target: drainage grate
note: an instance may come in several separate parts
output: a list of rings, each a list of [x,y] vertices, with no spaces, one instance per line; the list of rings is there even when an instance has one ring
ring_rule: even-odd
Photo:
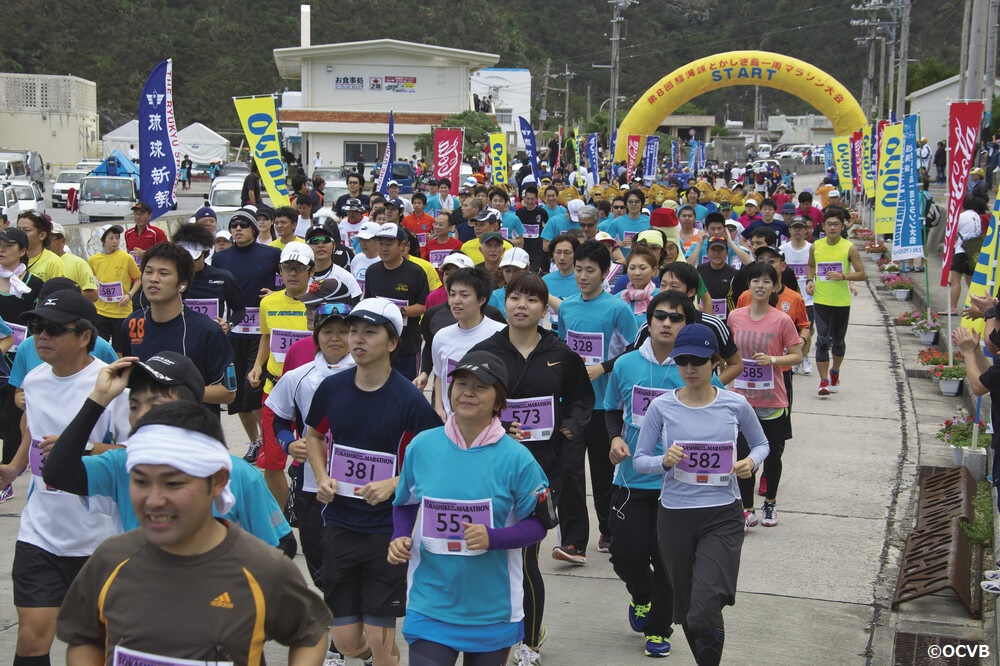
[[[930,378],[930,374],[929,370],[919,369],[913,368],[909,368],[904,372],[908,378],[919,378],[928,379]]]
[[[979,666],[981,662],[979,657],[960,656],[943,657],[931,657],[928,653],[937,653],[936,647],[965,645],[971,647],[986,643],[941,636],[896,632],[894,639],[893,658],[893,666]],[[962,654],[966,655],[970,652],[962,650]]]
[[[927,530],[942,531],[947,530],[950,521],[957,516],[971,521],[975,517],[972,501],[976,493],[975,482],[967,468],[959,466],[921,480],[920,492],[915,530]]]

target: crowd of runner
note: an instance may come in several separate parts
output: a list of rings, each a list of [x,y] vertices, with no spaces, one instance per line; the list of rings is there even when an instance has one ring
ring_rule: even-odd
[[[642,636],[635,649],[651,657],[666,657],[677,624],[699,664],[719,664],[725,641],[723,607],[734,604],[742,543],[754,526],[777,527],[783,450],[792,436],[792,374],[812,375],[809,347],[814,347],[820,399],[841,391],[853,281],[866,279],[858,251],[845,235],[854,218],[829,175],[814,195],[777,174],[730,168],[698,174],[669,169],[648,183],[615,164],[598,179],[542,162],[537,177],[520,172],[511,187],[494,186],[480,173],[457,185],[443,178],[405,201],[392,181],[385,195],[367,191],[362,173],[347,176],[348,193],[328,203],[300,178],[287,206],[244,205],[219,232],[216,212],[205,207],[170,237],[150,223],[149,206],[137,203],[133,225],[101,228],[101,251],[85,262],[62,250],[66,230],[29,211],[0,232],[0,345],[12,367],[2,395],[0,501],[11,499],[15,478],[31,470],[11,574],[19,623],[15,666],[46,666],[55,635],[68,644],[71,664],[140,663],[140,657],[259,664],[265,639],[289,646],[289,664],[340,664],[350,657],[380,666],[400,663],[399,628],[414,666],[451,663],[539,665],[547,632],[540,544],[549,530],[558,530],[550,558],[577,568],[605,552],[624,585],[621,623]],[[243,458],[228,455],[221,428],[221,410],[237,416],[247,438]],[[317,596],[288,561],[300,550]]]

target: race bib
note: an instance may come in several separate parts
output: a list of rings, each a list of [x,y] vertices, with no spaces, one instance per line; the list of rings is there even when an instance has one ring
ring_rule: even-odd
[[[567,330],[567,343],[571,350],[582,358],[586,365],[598,364],[604,362],[604,337],[603,333],[581,333],[570,330]]]
[[[219,303],[217,299],[189,299],[183,302],[190,309],[205,315],[210,318],[215,319],[219,317]]]
[[[247,334],[255,334],[259,335],[261,333],[259,321],[259,308],[253,308],[247,307],[243,318],[238,325],[234,327],[233,332]]]
[[[30,443],[29,454],[29,464],[32,474],[38,477],[42,477],[43,460],[42,453],[40,448],[41,440],[37,439],[32,439]]]
[[[401,308],[409,307],[409,302],[406,300],[389,298],[388,300]],[[403,314],[402,317],[402,322],[405,327],[408,321],[407,315]]]
[[[630,231],[623,232],[622,241],[634,241],[634,239],[638,234],[640,232]]]
[[[794,264],[790,263],[786,265],[792,270],[792,271],[796,278],[806,278],[808,265],[806,264]]]
[[[434,268],[439,268],[443,262],[453,251],[449,249],[442,250],[429,250],[429,261]]]
[[[743,359],[744,368],[742,373],[733,381],[733,387],[738,389],[751,390],[772,390],[774,387],[774,366],[762,366],[753,360]]]
[[[824,281],[828,281],[827,274],[833,272],[839,273],[844,270],[841,262],[819,262],[816,266],[816,271],[817,279]]]
[[[452,555],[471,556],[480,555],[488,551],[468,551],[464,538],[464,523],[478,524],[493,528],[492,499],[476,500],[457,500],[439,499],[424,497],[421,502],[422,544],[428,552],[441,555]]]
[[[275,274],[275,282],[274,282],[276,290],[285,288],[284,287],[283,277],[282,279],[280,272]]]
[[[632,424],[636,427],[641,427],[643,423],[644,417],[651,403],[654,399],[667,392],[670,389],[644,387],[639,385],[634,385],[632,389],[630,410]]]
[[[337,495],[359,499],[363,499],[359,494],[361,488],[368,483],[390,479],[395,476],[396,456],[392,454],[371,451],[349,447],[344,445],[333,444],[330,460],[330,477],[338,482]]]
[[[509,238],[510,233],[509,229],[505,227],[501,227],[499,231],[500,234],[503,239],[508,240]]]
[[[537,398],[507,399],[507,406],[500,416],[501,421],[520,422],[523,436],[522,441],[543,441],[551,439],[554,429],[554,396],[546,396]]]
[[[523,224],[524,230],[524,238],[538,238],[540,235],[540,225],[536,224]]]
[[[419,246],[422,247],[426,245],[427,235],[426,233],[418,233],[416,235],[418,242]]]
[[[311,332],[307,331],[278,329],[272,329],[270,337],[270,352],[276,362],[283,363],[286,355],[291,346],[297,341],[311,336]]]
[[[166,657],[144,652],[128,649],[119,645],[114,647],[113,666],[235,666],[233,661],[216,661],[194,660]],[[227,608],[232,606],[231,602],[226,602],[229,606],[222,605],[221,608]]]
[[[98,282],[98,296],[101,301],[109,303],[115,303],[119,301],[124,294],[123,284],[121,282],[103,283]]]
[[[674,478],[678,481],[692,485],[723,486],[729,485],[735,460],[735,442],[685,442],[677,441],[673,443],[682,447],[687,457],[681,460],[674,468]]]
[[[711,299],[712,307],[712,314],[718,317],[725,319],[727,316],[728,311],[727,306],[727,300],[723,298],[724,299]]]
[[[25,325],[15,324],[8,324],[8,327],[12,330],[13,343],[9,350],[11,352],[15,352],[20,344],[24,341],[27,335],[27,328]]]

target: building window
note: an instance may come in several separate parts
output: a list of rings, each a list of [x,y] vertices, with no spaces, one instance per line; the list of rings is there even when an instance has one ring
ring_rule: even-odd
[[[371,164],[380,160],[379,146],[379,142],[344,142],[344,163],[350,165],[355,164],[359,159],[359,152],[365,162]]]
[[[498,125],[507,125],[512,123],[512,108],[505,108],[503,109],[496,109],[496,121]]]

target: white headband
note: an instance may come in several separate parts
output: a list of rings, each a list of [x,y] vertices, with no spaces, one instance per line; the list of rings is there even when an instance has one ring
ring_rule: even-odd
[[[232,459],[223,443],[204,434],[178,427],[159,424],[142,426],[127,442],[126,470],[130,472],[137,465],[168,465],[194,477],[206,478],[223,469],[231,471]],[[213,503],[220,516],[225,515],[236,503],[228,482],[222,493]]]

